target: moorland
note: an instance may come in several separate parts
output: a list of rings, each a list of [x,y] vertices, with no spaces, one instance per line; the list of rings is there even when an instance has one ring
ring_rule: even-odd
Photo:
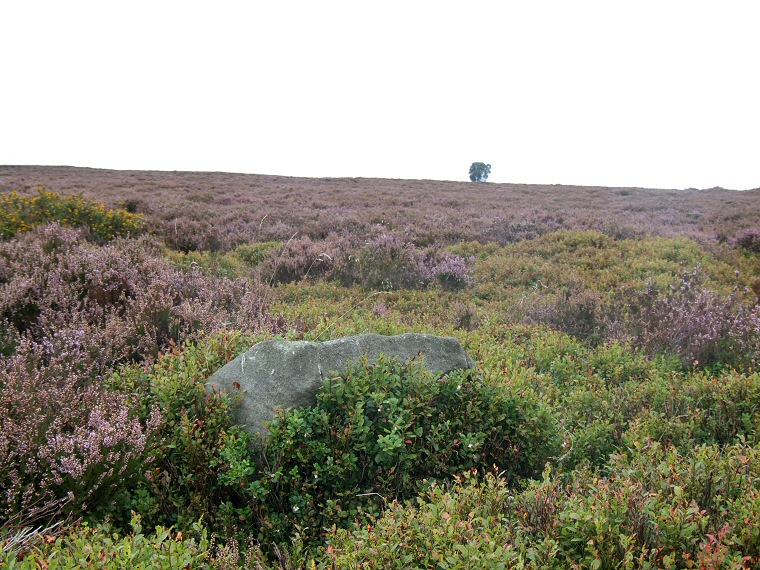
[[[133,567],[180,568],[736,568],[760,566],[760,190],[671,190],[367,179],[312,179],[220,173],[112,171],[63,167],[0,167],[0,564],[13,568]],[[254,343],[269,338],[325,340],[363,332],[455,335],[477,363],[477,369],[435,379],[414,364],[388,360],[335,372],[313,408],[281,411],[264,445],[229,421],[234,398],[205,392],[205,379]]]

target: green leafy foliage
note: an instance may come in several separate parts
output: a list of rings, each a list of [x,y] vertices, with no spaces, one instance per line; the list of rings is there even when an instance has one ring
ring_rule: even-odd
[[[282,245],[280,242],[270,241],[266,242],[246,244],[238,246],[232,254],[239,259],[250,266],[255,267],[261,264],[273,250],[275,250]]]
[[[327,381],[315,407],[289,412],[276,418],[270,427],[271,438],[265,450],[268,466],[260,483],[265,490],[270,513],[278,513],[276,523],[308,528],[314,537],[333,524],[349,526],[357,515],[377,515],[386,502],[407,498],[437,479],[446,480],[456,474],[472,469],[484,472],[496,466],[510,483],[539,474],[545,462],[556,449],[557,438],[554,418],[547,408],[529,394],[513,394],[502,386],[488,385],[471,372],[454,373],[438,378],[432,377],[415,363],[404,364],[389,360],[382,360],[372,366],[356,366],[348,369],[345,374]]]
[[[482,484],[471,472],[457,478],[458,484],[450,489],[436,482],[414,502],[403,505],[394,501],[374,524],[363,525],[351,530],[340,529],[331,535],[326,560],[334,568],[394,569],[421,568],[469,569],[475,567],[486,569],[504,569],[516,567],[519,555],[512,544],[515,538],[508,526],[501,523],[510,509],[511,495],[503,480],[489,474]]]
[[[139,394],[140,414],[144,415],[155,405],[165,417],[158,443],[152,450],[153,462],[143,481],[132,489],[124,501],[123,510],[135,509],[143,515],[143,522],[149,526],[176,526],[185,530],[201,519],[214,530],[229,530],[238,522],[229,505],[238,498],[239,492],[231,483],[250,456],[247,447],[249,437],[237,426],[230,425],[229,400],[206,392],[205,381],[218,368],[245,350],[255,341],[239,333],[221,333],[210,337],[204,342],[186,346],[183,351],[176,347],[151,366],[124,368],[109,379],[108,384],[115,389]]]
[[[470,181],[475,182],[486,182],[491,172],[491,165],[480,162],[473,162],[470,167],[469,171],[469,175]]]
[[[59,570],[79,568],[97,568],[111,570],[120,570],[126,568],[144,568],[173,570],[179,568],[196,568],[209,567],[210,545],[206,532],[197,524],[194,529],[199,538],[190,537],[184,538],[182,533],[159,527],[150,535],[144,535],[139,516],[134,515],[131,522],[131,532],[124,536],[116,532],[107,524],[94,527],[84,526],[72,530],[63,536],[39,537],[41,543],[22,555],[16,552],[0,550],[0,566],[9,570]]]
[[[510,492],[501,478],[490,475],[483,480],[467,476],[449,489],[435,485],[414,502],[391,505],[374,524],[331,532],[323,559],[334,568],[394,568],[417,567],[470,568],[473,562],[484,568],[744,568],[760,562],[757,506],[759,465],[757,449],[741,444],[721,450],[713,446],[700,446],[682,455],[671,447],[648,443],[612,459],[604,477],[583,469],[575,471],[569,483],[548,469],[541,480],[532,482],[522,491]]]

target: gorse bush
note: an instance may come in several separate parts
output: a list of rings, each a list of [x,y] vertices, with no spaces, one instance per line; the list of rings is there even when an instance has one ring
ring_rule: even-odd
[[[322,529],[334,524],[349,526],[357,515],[378,514],[386,502],[408,498],[435,480],[447,480],[454,475],[475,468],[482,473],[496,466],[510,483],[539,473],[550,455],[556,450],[557,436],[554,418],[547,408],[528,395],[514,395],[504,388],[486,385],[471,372],[454,373],[438,378],[423,371],[418,364],[381,360],[376,365],[351,367],[341,376],[327,381],[315,407],[291,411],[276,417],[270,426],[271,436],[264,451],[266,462],[262,479],[252,483],[255,494],[266,501],[268,513],[261,526],[283,532],[297,526],[314,538],[319,538]]]
[[[37,226],[57,222],[63,226],[87,228],[90,234],[96,241],[103,242],[122,236],[137,235],[141,232],[142,216],[121,209],[109,210],[103,205],[78,195],[72,196],[63,196],[40,187],[35,197],[21,196],[14,192],[0,195],[0,237],[7,239]]]

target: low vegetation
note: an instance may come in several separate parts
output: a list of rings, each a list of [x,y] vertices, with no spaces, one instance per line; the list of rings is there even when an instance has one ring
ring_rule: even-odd
[[[357,189],[346,211],[349,226],[338,232],[331,216],[308,219],[258,211],[257,227],[225,234],[179,216],[176,234],[155,203],[136,201],[131,191],[107,186],[108,206],[62,188],[39,190],[0,193],[0,360],[0,566],[11,568],[136,567],[182,568],[738,568],[760,566],[760,326],[757,203],[725,226],[716,218],[700,230],[677,224],[648,231],[636,222],[590,229],[571,212],[564,223],[550,200],[525,224],[495,221],[478,233],[466,223],[454,230],[450,212],[435,230],[399,210],[371,225]],[[422,332],[456,336],[477,363],[477,370],[434,377],[413,363],[382,360],[376,364],[356,363],[328,379],[315,407],[279,413],[264,446],[229,421],[234,400],[205,393],[204,380],[255,342],[271,338],[321,340],[362,333]],[[194,210],[221,197],[195,187],[184,199]],[[169,188],[167,195],[176,213],[183,203]]]

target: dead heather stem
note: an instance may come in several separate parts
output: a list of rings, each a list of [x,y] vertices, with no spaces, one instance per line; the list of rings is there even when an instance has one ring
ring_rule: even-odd
[[[61,513],[65,505],[69,502],[70,497],[51,504],[31,508],[26,511],[17,513],[0,525],[0,552],[12,552],[21,553],[30,550],[41,538],[55,535],[72,522],[69,516],[53,522]],[[36,524],[43,519],[47,521],[41,524]]]

